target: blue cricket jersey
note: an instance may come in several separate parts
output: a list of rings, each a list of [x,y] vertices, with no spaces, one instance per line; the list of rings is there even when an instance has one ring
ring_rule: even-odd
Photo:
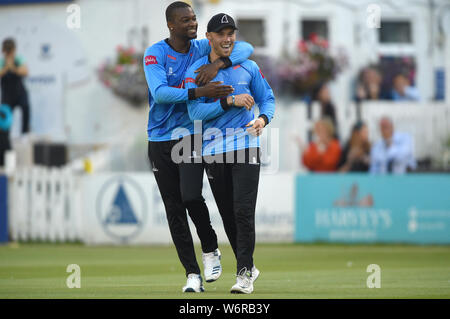
[[[202,97],[195,100],[188,101],[188,113],[191,120],[202,120],[203,138],[203,148],[202,152],[204,156],[218,154],[253,147],[259,147],[259,138],[252,135],[247,132],[246,125],[255,118],[254,109],[248,110],[244,107],[232,107],[226,110],[223,109],[219,100]],[[212,81],[223,81],[225,85],[232,85],[235,90],[233,94],[236,95],[246,93],[252,96],[259,109],[260,115],[265,115],[270,122],[273,117],[275,108],[275,100],[273,92],[256,63],[251,60],[247,60],[239,65],[220,70],[217,75]],[[209,63],[209,56],[201,58],[197,61],[188,69],[185,80],[186,88],[195,88],[194,75],[194,71],[202,65]]]
[[[150,108],[149,112],[147,132],[149,141],[164,141],[173,140],[193,133],[193,124],[189,117],[187,112],[188,90],[185,86],[184,80],[186,71],[195,61],[204,56],[208,56],[211,50],[210,44],[208,39],[196,40],[191,40],[189,52],[185,53],[180,53],[176,51],[168,44],[167,39],[158,42],[146,49],[143,59],[144,70],[149,90],[149,102]],[[246,60],[253,52],[253,47],[249,44],[245,42],[238,42],[229,58],[233,64],[238,64]]]

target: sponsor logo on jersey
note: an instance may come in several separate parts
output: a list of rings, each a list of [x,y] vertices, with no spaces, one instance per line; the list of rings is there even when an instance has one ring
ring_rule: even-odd
[[[145,57],[145,64],[146,66],[152,64],[158,64],[157,61],[156,57],[151,55],[149,55]]]

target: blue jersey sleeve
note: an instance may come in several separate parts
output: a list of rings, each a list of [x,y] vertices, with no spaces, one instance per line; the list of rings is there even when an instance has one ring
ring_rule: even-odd
[[[205,97],[200,97],[200,98],[188,101],[187,104],[188,112],[189,116],[192,121],[199,120],[205,121],[210,120],[224,113],[225,111],[222,107],[219,99],[211,103],[207,103]],[[195,83],[195,78],[194,71],[201,65],[195,64],[190,67],[186,73],[185,84],[186,89],[197,88],[197,85]]]
[[[199,54],[201,57],[209,55],[211,51],[210,41],[207,39],[202,39],[200,40],[196,40],[197,42],[198,47],[199,51]]]
[[[163,49],[159,47],[152,46],[146,50],[143,60],[144,71],[147,83],[151,94],[157,104],[166,104],[187,102],[188,98],[188,91],[187,89],[171,87],[168,85],[165,67],[165,53]]]
[[[252,54],[254,49],[252,45],[246,42],[240,41],[235,41],[233,49],[231,54],[230,57],[229,57],[233,66],[236,65],[240,64],[246,61]]]
[[[273,117],[275,109],[275,99],[273,91],[256,63],[250,60],[250,68],[252,76],[252,80],[250,86],[251,93],[255,101],[258,105],[260,112],[260,116],[265,115],[270,122]]]
[[[252,54],[254,50],[253,46],[247,42],[239,41],[235,41],[234,45],[233,50],[229,58],[233,66],[240,64],[247,60]],[[203,39],[201,40],[197,40],[197,44],[199,49],[200,56],[204,56],[209,55],[211,51],[211,47],[209,39]]]
[[[241,41],[235,41],[233,49],[230,56],[231,65],[237,65],[242,63],[248,59],[253,53],[253,46],[249,43]],[[203,39],[201,40],[197,40],[198,49],[201,57],[205,56],[211,53],[211,45],[208,39]]]

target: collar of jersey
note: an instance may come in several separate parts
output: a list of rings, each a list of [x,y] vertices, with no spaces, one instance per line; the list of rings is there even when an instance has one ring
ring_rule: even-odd
[[[193,47],[192,44],[191,39],[189,42],[190,44],[189,49],[187,53],[182,53],[175,50],[170,44],[168,40],[170,39],[166,38],[164,41],[169,47],[173,52],[179,55],[185,55],[190,54],[192,47]]]

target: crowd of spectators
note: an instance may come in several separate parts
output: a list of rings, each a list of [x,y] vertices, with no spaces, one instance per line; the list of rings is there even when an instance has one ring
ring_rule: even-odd
[[[420,93],[416,87],[412,85],[410,77],[405,71],[401,71],[395,74],[392,78],[392,80],[383,79],[382,75],[377,66],[369,66],[361,71],[356,85],[355,94],[355,101],[372,100],[388,100],[401,102],[406,101],[420,101],[421,99]],[[383,81],[387,82],[387,89],[383,89]]]
[[[402,174],[416,169],[417,165],[414,156],[414,146],[413,139],[410,134],[403,132],[395,131],[393,122],[389,117],[385,116],[379,120],[379,128],[381,135],[381,139],[371,144],[369,137],[369,131],[366,123],[359,121],[353,126],[348,141],[341,148],[341,144],[335,136],[335,128],[331,119],[327,117],[325,117],[317,121],[314,126],[314,138],[310,143],[304,144],[301,140],[297,138],[301,153],[301,162],[310,172],[369,172],[375,174]]]
[[[367,123],[359,120],[353,125],[347,141],[341,141],[339,136],[335,105],[332,101],[329,87],[326,83],[318,86],[312,93],[312,98],[320,104],[320,119],[315,123],[312,141],[306,145],[297,137],[301,153],[301,162],[310,172],[369,172],[375,174],[395,173],[400,174],[416,169],[417,165],[414,156],[414,144],[412,136],[408,133],[395,131],[393,120],[386,116],[382,117],[378,123],[380,132],[382,138],[377,141],[370,141]],[[405,102],[420,101],[421,97],[417,88],[411,84],[410,77],[407,72],[396,72],[389,81],[387,90],[382,84],[386,82],[377,66],[369,66],[360,72],[355,89],[355,98],[356,102],[371,100],[390,100],[396,102]]]

